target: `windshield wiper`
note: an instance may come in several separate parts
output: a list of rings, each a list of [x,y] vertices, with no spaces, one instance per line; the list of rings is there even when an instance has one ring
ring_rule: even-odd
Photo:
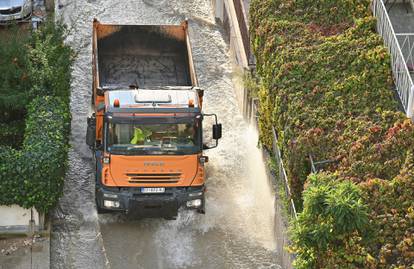
[[[153,146],[149,145],[147,146],[129,146],[128,145],[127,150],[149,150],[158,149],[161,147],[157,146]]]

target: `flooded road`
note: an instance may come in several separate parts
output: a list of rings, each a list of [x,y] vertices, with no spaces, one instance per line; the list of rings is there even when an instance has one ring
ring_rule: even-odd
[[[186,211],[181,212],[178,219],[174,221],[158,220],[127,221],[123,215],[102,215],[99,220],[104,243],[110,263],[112,268],[141,268],[277,268],[277,254],[273,251],[275,247],[274,229],[273,225],[274,221],[273,199],[265,177],[265,171],[261,163],[261,153],[255,148],[256,136],[252,130],[245,130],[245,134],[235,137],[228,137],[229,141],[221,143],[222,148],[218,154],[210,152],[210,162],[208,168],[207,210],[205,216]],[[243,148],[234,151],[236,141],[242,141]]]
[[[271,186],[267,179],[261,153],[256,147],[257,135],[243,120],[236,101],[232,83],[232,69],[227,45],[224,40],[222,30],[214,21],[210,0],[145,0],[123,1],[84,0],[66,1],[57,1],[57,14],[69,27],[70,32],[67,41],[77,52],[73,73],[71,104],[73,118],[69,169],[63,197],[53,215],[52,246],[51,263],[54,268],[279,268],[275,242],[274,217],[274,197]],[[90,152],[84,142],[86,119],[90,111],[92,73],[91,68],[91,45],[92,21],[94,17],[105,23],[128,24],[179,24],[185,17],[189,19],[190,32],[194,61],[200,85],[205,91],[204,100],[204,113],[217,113],[224,129],[218,148],[206,152],[210,159],[207,168],[207,201],[206,216],[187,211],[181,212],[176,221],[153,219],[137,221],[126,220],[123,215],[97,215],[94,203],[94,180]]]

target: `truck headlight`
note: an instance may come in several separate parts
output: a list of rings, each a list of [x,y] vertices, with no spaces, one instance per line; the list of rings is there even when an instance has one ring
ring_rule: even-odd
[[[104,206],[107,208],[119,208],[120,204],[119,201],[104,200]]]
[[[187,201],[186,205],[188,206],[186,207],[200,207],[202,203],[201,199],[197,199],[193,200]]]

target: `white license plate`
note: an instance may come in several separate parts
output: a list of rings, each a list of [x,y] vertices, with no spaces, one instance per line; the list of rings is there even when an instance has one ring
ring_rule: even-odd
[[[141,188],[141,192],[144,193],[163,193],[165,192],[165,188]]]

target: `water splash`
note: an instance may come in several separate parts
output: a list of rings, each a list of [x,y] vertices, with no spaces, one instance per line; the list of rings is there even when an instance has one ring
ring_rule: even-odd
[[[70,34],[67,41],[77,52],[73,73],[71,107],[73,117],[71,142],[70,165],[65,187],[65,192],[54,215],[54,223],[52,243],[52,268],[59,268],[155,268],[278,268],[278,258],[275,252],[274,215],[274,199],[271,186],[267,180],[261,153],[257,146],[257,134],[244,121],[239,111],[233,90],[231,61],[221,27],[215,24],[210,0],[171,0],[97,1],[61,0],[62,8],[56,13],[69,26]],[[185,18],[190,18],[190,34],[193,50],[193,56],[200,85],[205,91],[204,104],[206,113],[217,113],[223,125],[223,137],[218,148],[205,153],[211,157],[207,169],[207,215],[201,215],[187,211],[181,212],[176,222],[157,219],[130,221],[122,215],[101,215],[97,217],[94,202],[93,166],[90,160],[90,154],[84,142],[86,116],[90,113],[91,75],[91,45],[92,21],[94,17],[108,23],[129,24],[178,24]]]

